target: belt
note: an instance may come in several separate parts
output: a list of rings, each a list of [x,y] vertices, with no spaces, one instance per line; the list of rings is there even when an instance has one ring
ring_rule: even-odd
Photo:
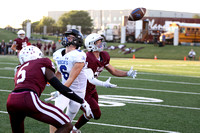
[[[12,92],[18,93],[19,92],[30,91],[36,93],[34,94],[38,94],[34,91],[35,90],[24,88],[20,89],[14,90]]]

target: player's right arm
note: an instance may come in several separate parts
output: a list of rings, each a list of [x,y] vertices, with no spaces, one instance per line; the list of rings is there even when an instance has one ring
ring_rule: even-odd
[[[57,70],[55,73],[56,76],[60,81],[61,77],[61,73]]]
[[[84,100],[77,95],[69,88],[63,85],[56,77],[56,76],[52,70],[48,68],[46,68],[45,75],[45,76],[50,84],[57,90],[62,94],[71,99],[77,102],[82,104],[84,101]]]
[[[14,51],[16,51],[16,44],[12,44],[11,49]]]
[[[93,116],[92,112],[90,108],[90,106],[85,100],[81,98],[77,95],[69,88],[63,85],[56,77],[54,73],[51,69],[47,68],[46,68],[45,72],[45,76],[50,84],[57,90],[62,94],[67,97],[81,104],[81,105],[84,109],[86,113],[87,118],[88,117]]]

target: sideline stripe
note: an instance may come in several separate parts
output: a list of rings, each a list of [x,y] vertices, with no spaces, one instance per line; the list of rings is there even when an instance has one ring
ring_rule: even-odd
[[[135,78],[136,79],[124,77],[119,77],[105,76],[98,76],[104,78],[109,78],[110,77],[116,79],[120,79],[133,80],[142,80],[146,81],[159,82],[170,83],[183,84],[196,85],[200,85],[200,83],[196,83],[184,82],[177,82],[173,81],[159,80],[149,79]]]
[[[105,76],[98,76],[104,78],[109,78],[109,77],[117,79],[121,79],[132,80],[141,80],[153,82],[157,82],[170,83],[182,84],[195,85],[200,85],[200,83],[196,83],[184,82],[176,82],[172,81],[158,80],[149,79],[135,78],[135,79],[123,77],[119,77]],[[0,76],[0,78],[7,79],[15,79],[12,77],[8,77]]]
[[[126,126],[118,125],[108,124],[102,123],[88,122],[87,121],[88,124],[97,125],[106,126],[113,127],[117,127],[131,129],[141,130],[150,131],[158,132],[169,133],[180,133],[178,132],[164,130],[152,129],[147,128],[135,127]],[[8,114],[8,112],[4,111],[0,111],[0,113]],[[77,122],[77,120],[73,120],[73,122]]]
[[[171,133],[178,133],[180,132],[171,131],[163,130],[153,129],[147,128],[135,127],[127,126],[117,125],[109,124],[101,123],[91,122],[87,122],[88,124],[97,125],[106,126],[113,127],[117,127],[131,129],[141,130],[150,131],[156,132]],[[75,120],[73,120],[73,122],[78,122]]]
[[[0,113],[3,113],[8,114],[8,112],[4,111],[0,111]]]
[[[139,90],[150,91],[165,92],[172,93],[183,94],[187,94],[196,95],[200,95],[200,93],[192,92],[184,92],[178,91],[164,90],[150,89],[141,88],[137,88],[125,87],[121,87],[117,86],[116,88],[127,89]]]

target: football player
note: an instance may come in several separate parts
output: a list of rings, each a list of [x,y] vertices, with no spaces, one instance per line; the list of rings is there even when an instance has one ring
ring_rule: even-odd
[[[79,96],[84,99],[85,95],[87,80],[88,79],[93,83],[101,85],[107,87],[116,87],[116,85],[111,84],[109,78],[106,82],[100,81],[98,80],[93,78],[93,71],[91,70],[86,70],[87,64],[85,63],[86,61],[86,56],[85,52],[81,51],[80,48],[83,44],[83,37],[81,32],[75,29],[71,29],[67,31],[66,31],[62,40],[62,44],[65,48],[60,49],[56,51],[53,55],[53,59],[56,61],[57,67],[56,76],[57,74],[58,79],[62,79],[62,83],[66,86],[70,88],[72,90]],[[80,109],[80,104],[61,95],[60,96],[58,92],[53,92],[52,95],[57,98],[54,99],[55,103],[55,105],[63,111],[67,106],[66,113],[66,114],[72,121]],[[50,126],[50,133],[53,133],[55,129],[54,127]]]
[[[53,64],[50,59],[46,58],[42,58],[42,53],[37,47],[33,46],[25,47],[19,52],[19,60],[21,64],[16,74],[14,79],[15,83],[15,87],[13,91],[9,95],[7,101],[7,110],[10,117],[10,121],[13,133],[24,133],[24,121],[27,116],[35,119],[52,125],[57,128],[57,133],[62,133],[66,132],[69,133],[73,127],[69,117],[63,113],[60,109],[50,103],[46,103],[40,100],[39,98],[44,90],[46,85],[47,81],[57,90],[68,98],[72,99],[81,105],[85,110],[87,116],[91,115],[91,110],[89,106],[86,101],[75,94],[72,90],[65,86],[56,78],[55,74],[55,70]]]
[[[25,31],[24,30],[20,30],[16,33],[18,34],[18,38],[16,38],[13,42],[12,47],[11,45],[11,49],[17,53],[19,53],[19,52],[22,48],[26,46],[31,45],[29,42],[29,40],[25,35]]]
[[[110,64],[110,58],[109,54],[105,51],[103,51],[103,50],[105,46],[105,42],[103,42],[103,38],[101,35],[94,33],[92,33],[86,37],[85,42],[86,49],[88,50],[87,55],[86,61],[88,65],[87,67],[92,69],[93,73],[94,73],[94,77],[98,77],[101,72],[102,72],[104,68],[114,76],[123,77],[129,76],[130,77],[135,78],[137,74],[137,71],[132,68],[128,71],[124,71],[116,69]],[[88,82],[87,81],[87,85],[85,99],[90,105],[93,115],[96,120],[100,118],[101,116],[101,112],[98,103],[98,95],[96,90],[96,86]],[[81,131],[77,129],[79,129],[91,119],[91,117],[87,117],[87,116],[83,114],[79,119],[73,128],[73,133],[79,132]]]

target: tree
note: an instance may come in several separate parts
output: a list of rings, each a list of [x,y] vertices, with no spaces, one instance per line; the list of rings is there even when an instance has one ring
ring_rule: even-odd
[[[31,23],[32,31],[35,32],[39,33],[40,31],[40,26],[39,25],[40,21],[36,21],[36,22]]]
[[[43,17],[40,21],[38,25],[40,26],[40,28],[44,26],[47,26],[47,32],[52,32],[53,30],[52,31],[53,27],[53,26],[57,25],[56,24],[54,19],[50,17],[47,17],[43,16]]]
[[[196,14],[192,17],[195,18],[200,18],[200,16],[197,14]]]
[[[72,25],[81,26],[82,33],[87,34],[91,33],[93,26],[92,20],[87,11],[71,11],[67,13],[64,13],[59,19],[57,23],[58,25],[59,26],[66,30],[66,26],[68,25]]]
[[[32,21],[28,19],[22,22],[22,29],[24,29],[25,31],[26,27],[27,22],[31,22]]]

